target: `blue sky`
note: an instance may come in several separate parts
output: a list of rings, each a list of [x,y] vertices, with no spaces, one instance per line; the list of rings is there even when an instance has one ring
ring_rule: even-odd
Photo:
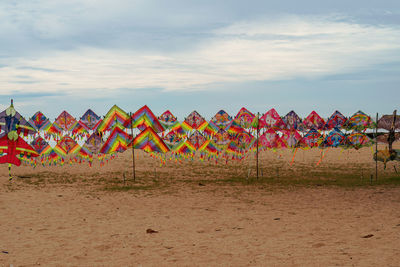
[[[0,1],[0,109],[8,107],[10,98],[14,98],[16,108],[27,118],[40,109],[53,120],[64,109],[79,118],[89,107],[103,116],[114,103],[132,113],[146,104],[158,115],[169,108],[181,120],[194,109],[208,119],[222,108],[234,116],[243,105],[253,112],[263,113],[273,107],[283,116],[292,109],[306,117],[313,109],[326,118],[337,109],[348,116],[360,109],[372,115],[376,113],[390,113],[400,105],[400,1],[216,1],[152,1],[148,0],[78,1],[29,0],[11,1]]]

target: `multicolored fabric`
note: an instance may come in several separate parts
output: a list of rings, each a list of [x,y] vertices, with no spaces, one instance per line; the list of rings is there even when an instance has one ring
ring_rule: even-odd
[[[348,144],[356,149],[358,149],[364,146],[367,146],[372,145],[372,141],[366,134],[360,133],[353,133],[348,136],[347,135],[347,140]]]
[[[176,130],[171,130],[169,133],[162,138],[165,143],[171,148],[172,148],[179,144],[183,139],[180,134],[175,131]]]
[[[183,128],[181,124],[177,121],[171,128],[170,131],[172,131],[176,132],[179,136],[186,136],[186,132]]]
[[[293,111],[291,111],[283,117],[283,120],[286,126],[286,129],[291,130],[295,130],[304,131],[304,126],[300,117],[292,110]]]
[[[260,126],[259,125],[260,128],[277,129],[282,129],[286,128],[286,126],[284,122],[281,118],[277,112],[273,107],[272,109],[266,112],[259,120]]]
[[[182,124],[182,126],[185,131],[198,130],[203,130],[207,125],[207,121],[196,111],[194,111],[190,113],[188,117],[187,116]]]
[[[80,122],[82,121],[78,121],[72,129],[72,130],[71,134],[73,138],[77,138],[78,137],[82,138],[89,135],[88,130],[86,129],[89,129]]]
[[[296,147],[299,142],[301,141],[302,137],[299,133],[298,131],[293,129],[294,130],[282,130],[282,135],[281,139],[285,142],[286,146],[292,148]]]
[[[210,121],[204,129],[203,132],[204,133],[209,136],[212,136],[217,133],[220,129],[220,128],[211,121]]]
[[[193,144],[192,144],[187,140],[183,140],[182,142],[174,147],[172,151],[176,154],[193,154],[196,150],[196,149]]]
[[[30,124],[38,131],[46,131],[51,127],[51,123],[49,120],[42,112],[38,111],[33,115],[29,121]]]
[[[241,126],[236,120],[232,120],[226,128],[226,129],[224,130],[230,134],[235,135],[240,133],[244,131],[244,130]]]
[[[213,135],[212,139],[215,144],[219,146],[224,146],[228,145],[231,141],[231,137],[228,132],[222,129],[218,129],[220,130],[215,134]]]
[[[140,129],[142,131],[149,127],[153,128],[154,131],[158,133],[164,131],[164,128],[150,109],[145,105],[133,114],[131,118],[132,122],[132,125],[128,125],[130,129],[131,127]]]
[[[223,110],[220,110],[212,117],[211,122],[218,127],[222,129],[224,129],[228,126],[232,119],[232,117],[227,113]]]
[[[242,107],[235,117],[234,120],[235,122],[239,124],[242,128],[247,129],[251,128],[252,126],[253,121],[255,117],[255,115],[246,109],[247,108]]]
[[[377,126],[378,128],[383,129],[390,131],[391,130],[394,118],[394,115],[383,115],[378,121]],[[394,127],[394,130],[400,130],[400,115],[397,115]]]
[[[163,125],[165,129],[169,129],[170,128],[177,122],[177,118],[168,110],[166,111],[158,117],[159,122]]]
[[[61,139],[61,140],[57,142],[56,146],[54,147],[54,151],[63,156],[65,156],[68,154],[72,154],[77,152],[80,148],[79,144],[73,140],[70,136],[66,135]]]
[[[241,151],[245,151],[252,147],[256,140],[256,138],[249,133],[245,131],[242,132],[236,135],[231,139],[234,140],[235,140],[238,147]]]
[[[105,154],[109,154],[117,152],[124,152],[127,148],[132,139],[132,136],[128,134],[119,127],[114,127],[111,133],[107,139],[104,143],[100,150],[100,153]]]
[[[314,128],[311,128],[307,133],[301,140],[299,144],[300,144],[301,147],[305,148],[309,148],[318,147],[323,140],[321,137],[323,136]]]
[[[70,115],[67,111],[63,111],[57,118],[54,122],[53,125],[55,127],[59,129],[57,130],[64,131],[72,131],[73,127],[78,123],[76,119]]]
[[[15,141],[17,140],[19,135],[22,134],[25,136],[30,135],[32,135],[36,133],[36,129],[29,123],[14,109],[13,105],[11,105],[11,106],[2,112],[0,114],[0,130],[3,130],[5,135],[7,135],[9,139],[11,139]]]
[[[344,126],[347,121],[347,119],[343,114],[336,110],[329,118],[326,123],[324,128],[327,130],[330,130],[336,128],[340,129]]]
[[[51,147],[42,137],[38,136],[31,142],[31,145],[39,155],[47,154],[51,152],[52,148]]]
[[[130,128],[130,116],[124,111],[120,108],[118,106],[114,105],[107,113],[103,120],[102,121],[97,128],[97,131],[103,133],[109,131],[113,129],[115,125],[119,125],[119,128],[123,128],[127,127]]]
[[[314,128],[318,130],[323,130],[325,125],[325,121],[314,111],[312,111],[303,122],[304,126],[308,129],[310,129]]]
[[[341,132],[338,128],[334,128],[325,138],[324,142],[321,145],[325,147],[336,147],[341,146],[345,144],[347,139],[346,138],[345,134]]]
[[[208,154],[209,156],[212,155],[216,155],[222,151],[212,140],[207,140],[199,149],[199,151],[202,153]]]
[[[99,134],[97,133],[93,133],[86,141],[84,145],[89,151],[95,154],[98,154],[103,144],[102,140]]]
[[[101,118],[94,112],[90,109],[88,109],[82,116],[79,121],[83,127],[84,126],[89,132],[89,130],[96,131],[96,128],[100,125],[101,121]]]
[[[143,150],[147,152],[152,152],[165,153],[169,151],[170,149],[157,134],[153,129],[152,127],[148,127],[138,135],[134,140],[133,144],[134,148],[138,148]]]
[[[373,128],[374,126],[374,124],[370,116],[366,115],[364,112],[360,111],[358,111],[349,118],[346,124],[346,129],[349,130],[362,131],[368,128]]]
[[[194,146],[196,150],[204,144],[207,140],[200,132],[196,130],[196,131],[191,134],[188,139],[189,142]]]
[[[279,135],[276,131],[272,129],[268,129],[265,133],[260,136],[259,141],[259,147],[266,149],[267,148],[286,148],[286,146],[285,142],[281,139]]]

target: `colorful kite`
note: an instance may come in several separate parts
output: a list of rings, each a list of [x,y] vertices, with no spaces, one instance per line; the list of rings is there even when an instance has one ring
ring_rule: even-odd
[[[170,128],[177,122],[177,118],[168,110],[166,111],[158,117],[159,122],[163,125],[165,129],[169,129]]]
[[[85,125],[83,125],[81,121],[78,121],[72,129],[72,130],[71,134],[74,139],[78,137],[82,138],[85,137],[89,136],[88,129]]]
[[[320,145],[323,147],[336,147],[345,145],[347,139],[346,138],[345,134],[341,132],[338,128],[334,128],[325,138],[322,144]]]
[[[308,129],[310,129],[314,128],[318,130],[323,130],[325,125],[325,121],[314,111],[312,111],[303,122],[304,126]]]
[[[84,145],[88,150],[94,154],[98,154],[103,144],[103,142],[99,134],[95,132],[86,140],[86,141]]]
[[[285,148],[287,147],[285,143],[280,137],[278,133],[274,130],[272,129],[268,129],[265,133],[260,136],[259,141],[259,147],[266,149],[277,148]]]
[[[172,130],[162,138],[163,140],[171,149],[175,147],[176,145],[180,144],[183,139],[181,135],[177,132],[174,130]]]
[[[286,127],[285,123],[284,122],[281,118],[277,112],[273,107],[272,109],[267,112],[261,117],[259,121],[260,123],[260,128],[275,129],[275,130],[280,129],[285,129]]]
[[[200,132],[196,130],[196,131],[191,134],[188,138],[188,141],[194,146],[196,150],[204,144],[207,140]]]
[[[346,124],[346,129],[349,130],[362,131],[368,128],[373,128],[374,126],[374,124],[371,118],[372,117],[370,117],[361,111],[358,111],[349,118]]]
[[[54,148],[54,151],[64,157],[68,154],[73,154],[77,152],[80,148],[79,144],[73,140],[70,136],[66,135],[58,142]]]
[[[251,128],[252,126],[253,121],[255,117],[255,115],[246,109],[247,108],[242,107],[235,117],[234,120],[234,121],[238,123],[242,128],[247,129]]]
[[[208,136],[212,136],[218,132],[221,128],[220,128],[211,121],[210,121],[204,129],[203,132],[204,133]]]
[[[358,149],[364,146],[367,146],[372,145],[372,141],[366,134],[360,133],[351,133],[347,138],[347,140],[348,144],[356,149]]]
[[[97,114],[90,109],[88,109],[83,115],[80,119],[79,121],[82,126],[86,128],[87,131],[91,131],[89,130],[95,131],[100,124],[102,120],[101,119]]]
[[[42,155],[50,153],[52,149],[51,147],[42,137],[38,136],[31,142],[31,145],[39,155]]]
[[[300,141],[299,143],[301,148],[309,148],[318,147],[322,141],[323,141],[322,136],[315,128],[311,128],[307,133]]]
[[[164,128],[150,109],[145,105],[137,111],[132,115],[131,119],[132,125],[130,122],[128,128],[137,128],[142,131],[149,127],[153,128],[154,131],[158,133],[164,131]]]
[[[119,127],[116,125],[111,132],[111,133],[107,139],[100,150],[101,155],[102,154],[109,154],[117,152],[123,152],[127,149],[129,144],[133,138]]]
[[[283,120],[286,126],[286,129],[291,130],[295,130],[304,131],[304,126],[300,117],[292,110],[293,111],[291,111],[283,117]]]
[[[282,136],[281,138],[285,143],[287,147],[293,148],[297,147],[297,144],[301,141],[302,137],[299,133],[298,131],[293,129],[294,130],[282,130]]]
[[[215,134],[213,135],[212,139],[215,144],[221,147],[228,145],[231,141],[231,137],[228,132],[222,129],[218,129],[220,130]]]
[[[228,126],[232,119],[232,117],[227,113],[223,110],[220,110],[212,117],[211,122],[218,127],[222,129],[224,129]]]
[[[182,124],[182,126],[185,131],[198,130],[203,130],[207,125],[207,121],[196,111],[194,111],[189,114],[189,115],[184,121]]]
[[[170,131],[172,131],[176,132],[179,136],[184,137],[186,136],[186,133],[181,124],[177,121],[171,128]]]
[[[148,127],[138,135],[136,137],[133,142],[133,144],[134,148],[138,148],[143,150],[147,152],[152,152],[165,153],[169,151],[170,150],[168,147],[152,128],[153,127]]]
[[[57,128],[60,132],[65,131],[67,132],[72,131],[72,130],[75,126],[78,123],[76,119],[70,115],[67,111],[63,111],[56,119],[53,124],[53,126]]]
[[[29,121],[29,123],[33,126],[34,126],[37,131],[46,131],[51,127],[51,123],[49,120],[42,112],[39,111],[35,113]]]
[[[102,133],[113,130],[116,125],[117,127],[122,129],[126,127],[131,128],[130,123],[130,116],[124,111],[120,108],[118,106],[114,105],[108,112],[102,121],[97,128],[98,132]]]
[[[330,130],[336,128],[340,129],[344,126],[347,121],[347,119],[343,114],[336,110],[329,118],[326,123],[324,128],[327,130]]]

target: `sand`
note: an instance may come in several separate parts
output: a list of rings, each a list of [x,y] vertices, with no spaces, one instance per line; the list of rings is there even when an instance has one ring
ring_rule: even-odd
[[[13,169],[14,176],[22,176],[8,183],[6,166],[1,166],[0,191],[0,266],[109,266],[382,266],[400,266],[400,185],[369,185],[369,175],[374,169],[370,148],[359,151],[330,151],[319,167],[315,166],[321,151],[306,151],[303,156],[300,151],[294,167],[290,167],[291,152],[279,154],[268,151],[262,155],[263,180],[275,179],[275,183],[252,182],[248,184],[238,182],[216,183],[230,173],[241,175],[246,179],[251,162],[223,164],[191,162],[181,164],[169,163],[161,168],[156,160],[138,153],[138,182],[127,181],[123,186],[123,174],[130,178],[130,153],[126,152],[103,167],[96,166],[78,165],[32,169],[28,166]],[[302,174],[307,167],[319,182],[332,178],[326,172],[330,170],[337,175],[343,171],[344,166],[359,176],[361,169],[365,185],[347,186],[330,186],[322,184],[293,185],[279,182],[285,175]],[[394,174],[392,164],[385,170],[379,165],[382,175]],[[154,229],[157,233],[146,233],[147,229]],[[279,179],[274,172],[280,167]]]

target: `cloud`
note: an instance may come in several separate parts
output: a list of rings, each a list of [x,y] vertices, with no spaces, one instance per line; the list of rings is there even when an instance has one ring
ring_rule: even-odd
[[[245,20],[215,29],[211,29],[199,43],[187,49],[173,51],[151,50],[122,47],[96,47],[92,45],[81,45],[73,49],[51,49],[37,55],[18,57],[5,61],[0,73],[0,94],[9,94],[13,92],[23,92],[27,93],[40,92],[49,93],[59,91],[67,94],[87,96],[110,96],[116,88],[162,88],[166,91],[185,90],[207,90],[219,84],[253,81],[263,81],[286,80],[297,78],[317,79],[325,76],[349,73],[370,68],[378,64],[384,64],[400,60],[400,27],[395,25],[368,25],[349,22],[345,17],[331,16],[284,16],[275,19],[253,20]],[[74,31],[56,25],[57,30],[48,29],[47,35],[55,37],[61,27],[63,36]],[[17,77],[29,76],[34,83],[27,84]]]

